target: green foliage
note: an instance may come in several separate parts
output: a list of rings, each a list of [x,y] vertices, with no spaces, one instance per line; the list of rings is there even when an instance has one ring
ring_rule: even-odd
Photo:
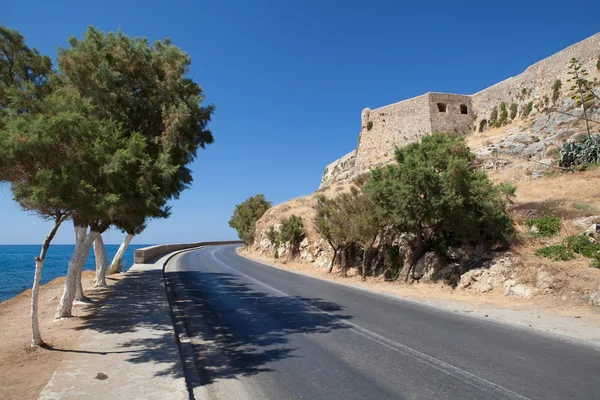
[[[272,245],[273,245],[277,244],[279,235],[279,232],[275,230],[274,226],[272,224],[267,231],[266,234],[269,241]]]
[[[373,123],[372,121],[368,121],[367,126],[367,131],[370,131],[373,127]]]
[[[579,234],[581,235],[571,236],[566,239],[566,247],[570,250],[587,258],[600,259],[600,243],[590,241],[590,238],[584,234]]]
[[[535,226],[537,229],[537,236],[542,237],[550,237],[554,236],[560,232],[561,224],[561,220],[559,217],[551,216],[545,216],[537,218],[532,218],[525,221],[525,225],[529,227]]]
[[[205,97],[200,86],[187,76],[191,63],[190,56],[166,39],[149,44],[145,38],[132,38],[120,32],[106,34],[90,26],[82,39],[69,38],[70,48],[59,48],[57,60],[60,74],[67,85],[76,89],[93,106],[92,113],[98,119],[109,119],[118,124],[127,138],[138,134],[144,142],[150,159],[143,162],[129,164],[128,168],[133,176],[137,175],[148,181],[135,190],[127,192],[121,197],[122,215],[138,221],[145,215],[164,217],[166,200],[177,198],[192,182],[192,174],[188,167],[197,155],[197,150],[213,142],[213,137],[207,126],[214,109],[213,105],[202,106]],[[132,224],[127,217],[122,224]]]
[[[588,74],[587,70],[583,69],[582,65],[576,58],[572,58],[569,65],[569,72],[570,78],[566,81],[573,83],[570,88],[571,94],[571,99],[575,100],[577,106],[581,106],[583,110],[583,118],[586,122],[587,134],[591,139],[591,130],[589,122],[588,110],[594,106],[595,101],[598,97],[592,89],[594,83],[587,79]]]
[[[503,101],[500,105],[500,113],[499,118],[497,122],[497,126],[499,127],[505,125],[508,121],[508,113],[507,104]]]
[[[401,269],[402,263],[402,258],[400,254],[399,246],[391,246],[386,249],[386,253],[385,264],[386,270],[389,271],[389,278],[394,281],[398,278]]]
[[[495,127],[498,126],[498,111],[497,107],[494,107],[491,112],[489,120],[489,124],[491,127]]]
[[[513,120],[516,118],[518,111],[518,105],[515,103],[511,103],[510,108],[510,119]]]
[[[541,248],[536,251],[536,255],[552,259],[556,261],[567,261],[572,260],[576,257],[573,252],[568,250],[564,245],[553,245]]]
[[[600,135],[587,135],[578,140],[570,140],[564,143],[559,152],[559,166],[567,168],[572,168],[587,164],[600,164]]]
[[[423,137],[422,143],[413,143],[396,150],[396,164],[374,170],[370,179],[365,186],[365,190],[371,198],[377,218],[384,223],[392,225],[400,232],[412,233],[425,249],[438,245],[451,246],[471,243],[506,244],[513,232],[513,225],[506,211],[506,204],[498,187],[491,182],[485,173],[475,169],[473,163],[475,156],[470,151],[462,137],[439,133]]]
[[[514,202],[514,198],[516,197],[516,193],[517,187],[516,185],[510,182],[506,181],[501,183],[497,186],[499,191],[504,198],[506,203],[509,204],[513,204]]]
[[[293,253],[297,248],[304,237],[304,225],[301,217],[294,215],[290,215],[289,217],[282,220],[281,223],[281,229],[279,235],[279,241],[283,243],[289,242],[292,248]]]
[[[233,215],[229,222],[229,226],[237,230],[239,238],[247,245],[251,245],[254,241],[254,236],[256,223],[271,206],[270,202],[266,201],[263,194],[258,194],[236,205]]]
[[[552,102],[555,103],[556,103],[560,96],[560,90],[562,86],[562,84],[561,80],[557,79],[554,83],[552,87]]]
[[[548,246],[537,250],[536,255],[549,258],[559,261],[567,261],[575,259],[575,254],[579,254],[587,258],[591,259],[589,267],[600,268],[600,243],[594,242],[584,234],[572,236],[565,239],[564,244]]]
[[[521,110],[521,115],[522,117],[526,117],[530,115],[530,114],[533,109],[533,102],[529,102],[529,103],[522,105]]]
[[[597,60],[596,67],[599,72],[600,70],[600,57],[599,55]]]

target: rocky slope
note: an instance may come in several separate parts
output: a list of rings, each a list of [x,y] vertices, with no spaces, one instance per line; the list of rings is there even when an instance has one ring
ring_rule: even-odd
[[[558,148],[567,140],[576,138],[585,132],[585,124],[581,118],[581,110],[569,99],[564,99],[555,108],[540,110],[531,117],[484,133],[471,133],[466,140],[476,155],[478,166],[487,171],[495,182],[514,182],[517,186],[517,196],[509,210],[516,223],[520,238],[507,253],[482,253],[474,249],[457,249],[449,261],[443,263],[432,253],[424,254],[415,266],[412,278],[414,283],[446,282],[458,290],[479,293],[500,292],[513,298],[530,298],[536,296],[551,296],[564,302],[600,306],[600,269],[590,268],[588,260],[581,257],[568,261],[555,261],[537,256],[534,252],[541,247],[559,243],[567,237],[588,230],[591,236],[597,235],[594,231],[600,220],[600,169],[595,168],[585,171],[567,172],[557,168]],[[256,241],[250,250],[256,254],[278,255],[280,259],[288,259],[289,245],[271,243],[267,233],[271,226],[278,231],[282,219],[293,214],[302,217],[306,229],[305,237],[300,246],[299,261],[310,264],[317,268],[329,268],[333,252],[329,244],[318,235],[314,228],[314,219],[317,194],[332,197],[349,189],[352,182],[321,188],[314,194],[271,207],[258,222],[256,228]],[[527,218],[552,215],[562,218],[561,234],[551,239],[541,239],[530,234],[529,228],[523,224]],[[592,113],[592,119],[600,120],[600,109],[596,108]]]

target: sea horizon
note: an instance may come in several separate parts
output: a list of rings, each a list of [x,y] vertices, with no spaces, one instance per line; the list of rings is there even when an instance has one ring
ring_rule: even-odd
[[[3,278],[0,282],[0,302],[6,301],[32,287],[35,268],[34,258],[40,254],[41,244],[0,244],[0,268]],[[41,283],[44,284],[56,278],[66,275],[68,262],[74,249],[74,244],[53,244],[49,247],[42,273]],[[124,272],[133,264],[133,254],[136,249],[151,246],[153,244],[130,244],[123,258]],[[121,243],[117,244],[105,244],[108,262],[111,262]],[[92,248],[84,264],[84,270],[94,270],[96,265]]]

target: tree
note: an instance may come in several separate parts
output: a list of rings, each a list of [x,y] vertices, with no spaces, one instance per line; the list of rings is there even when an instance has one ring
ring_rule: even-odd
[[[442,248],[470,243],[506,244],[513,230],[513,225],[506,212],[506,204],[498,189],[483,172],[475,170],[473,165],[474,155],[466,145],[463,138],[449,134],[435,133],[423,138],[421,143],[413,143],[396,150],[396,164],[374,170],[370,179],[365,186],[365,191],[372,199],[377,217],[394,225],[397,231],[407,234],[409,246],[400,275],[406,282],[413,267],[422,254],[432,248]]]
[[[42,55],[36,50],[25,45],[25,39],[19,32],[0,25],[0,181],[23,180],[21,165],[16,165],[13,158],[8,154],[7,137],[5,131],[6,125],[14,116],[26,112],[33,113],[37,110],[35,104],[49,92],[49,80],[52,74],[50,58]],[[35,257],[35,269],[32,287],[30,315],[32,336],[31,341],[31,347],[43,345],[39,324],[38,308],[40,280],[45,258],[52,240],[61,225],[69,216],[68,212],[55,203],[45,201],[48,193],[42,188],[32,188],[22,184],[17,186],[13,192],[24,210],[35,213],[45,220],[52,220],[54,224],[44,241],[39,256]]]
[[[262,194],[258,194],[236,205],[233,215],[229,222],[229,226],[236,229],[239,238],[249,247],[254,242],[254,238],[256,223],[271,206],[271,203],[265,200],[265,196]]]
[[[121,152],[119,162],[105,166],[107,173],[119,173],[122,179],[97,182],[112,193],[111,208],[102,208],[102,212],[73,213],[76,230],[83,231],[89,227],[89,233],[82,236],[82,251],[112,224],[133,212],[152,218],[162,218],[168,215],[167,201],[178,197],[193,181],[188,165],[197,156],[197,150],[213,142],[212,133],[206,128],[215,106],[201,106],[204,96],[199,85],[186,76],[191,64],[191,58],[167,39],[150,45],[145,38],[131,38],[121,32],[106,34],[90,26],[81,40],[69,38],[70,48],[59,49],[58,60],[59,72],[66,85],[74,89],[92,105],[91,115],[100,121],[109,120],[119,126],[123,141],[133,139],[132,146]],[[70,315],[73,282],[68,274],[64,292],[57,313],[58,317]],[[84,258],[79,256],[76,271],[80,276]],[[80,287],[79,279],[74,285]],[[104,247],[99,240],[98,247]]]
[[[299,246],[304,237],[304,226],[302,218],[296,215],[291,215],[281,221],[281,228],[279,234],[279,241],[282,243],[289,243],[290,247],[290,252],[288,258],[297,254]]]
[[[363,252],[362,264],[360,270],[360,274],[365,280],[370,263],[371,251],[379,233],[382,231],[382,225],[374,211],[374,205],[371,198],[360,191],[356,188],[352,187],[350,193],[352,199],[350,202],[351,208],[347,216],[350,223],[350,229],[351,241],[359,245]]]
[[[144,231],[146,227],[145,223],[133,227],[125,228],[121,228],[121,230],[128,234],[126,236],[112,260],[109,268],[108,269],[108,274],[112,274],[121,272],[121,267],[122,259],[129,245],[135,236],[140,234]]]

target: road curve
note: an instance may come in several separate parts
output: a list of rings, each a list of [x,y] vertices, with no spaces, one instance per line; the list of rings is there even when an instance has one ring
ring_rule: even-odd
[[[183,322],[192,344],[194,361],[200,381],[193,384],[197,397],[225,399],[564,399],[600,399],[600,352],[592,348],[533,333],[525,330],[440,310],[431,307],[280,270],[237,256],[234,245],[206,247],[177,255],[169,263],[166,274],[167,285],[172,294],[176,316]]]

